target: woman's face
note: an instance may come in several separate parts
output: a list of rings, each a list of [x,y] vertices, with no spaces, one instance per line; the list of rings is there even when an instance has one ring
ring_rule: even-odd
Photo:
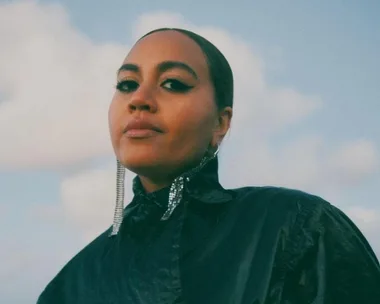
[[[119,71],[117,78],[117,88],[109,110],[109,121],[112,144],[117,157],[125,167],[139,175],[156,177],[163,176],[169,178],[199,161],[206,151],[210,143],[216,145],[220,131],[218,112],[214,99],[214,92],[205,58],[199,46],[187,36],[175,31],[163,31],[154,33],[142,39],[132,48]],[[137,132],[125,130],[128,123],[139,119],[154,125],[159,131]]]

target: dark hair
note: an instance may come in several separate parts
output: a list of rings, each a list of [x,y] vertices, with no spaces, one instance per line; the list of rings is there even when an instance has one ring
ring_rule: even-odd
[[[206,58],[210,75],[214,90],[216,102],[218,109],[222,109],[227,106],[233,107],[233,74],[230,65],[225,57],[214,44],[203,37],[193,32],[187,30],[176,28],[160,28],[149,32],[140,38],[140,40],[147,36],[156,32],[166,31],[170,31],[170,30],[179,32],[185,35],[191,39],[200,47]]]

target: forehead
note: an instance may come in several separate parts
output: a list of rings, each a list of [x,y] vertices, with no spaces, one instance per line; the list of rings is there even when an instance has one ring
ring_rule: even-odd
[[[178,61],[183,62],[189,65],[199,74],[208,75],[208,68],[206,59],[201,49],[195,41],[180,32],[168,30],[168,31],[157,32],[143,38],[134,45],[125,59],[123,63],[133,63],[143,67],[141,68],[155,66],[161,62],[166,61]]]

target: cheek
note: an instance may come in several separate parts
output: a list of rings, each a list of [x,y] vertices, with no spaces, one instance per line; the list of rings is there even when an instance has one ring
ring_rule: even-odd
[[[214,110],[210,107],[202,105],[198,105],[193,102],[188,106],[183,107],[177,112],[172,114],[171,120],[173,123],[173,141],[179,145],[190,149],[199,148],[204,148],[200,146],[208,145],[208,143],[211,139],[212,135],[213,117],[209,114]]]

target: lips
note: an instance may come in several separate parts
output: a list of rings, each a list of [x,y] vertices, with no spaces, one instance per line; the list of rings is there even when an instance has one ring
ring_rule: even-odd
[[[128,122],[123,131],[124,135],[128,138],[141,139],[151,138],[154,137],[160,133],[163,133],[161,129],[155,124],[145,119],[135,119]]]
[[[125,128],[124,127],[123,133],[127,133],[128,131],[135,130],[149,130],[157,132],[162,133],[162,130],[155,124],[145,119],[135,119],[128,122],[128,123]]]

